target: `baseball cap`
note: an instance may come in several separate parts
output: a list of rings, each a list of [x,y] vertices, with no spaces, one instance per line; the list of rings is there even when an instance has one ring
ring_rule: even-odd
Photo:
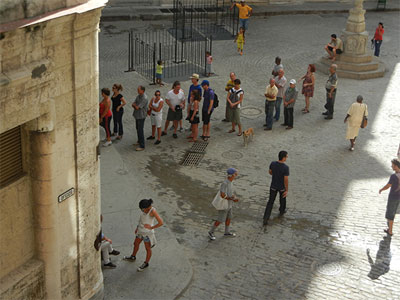
[[[296,80],[295,79],[291,79],[289,83],[292,84],[296,84]]]
[[[201,86],[207,85],[208,87],[210,84],[208,80],[203,80],[201,84]]]
[[[194,72],[190,78],[191,79],[197,79],[198,80],[199,79],[199,75],[195,73]]]
[[[232,175],[236,173],[238,171],[234,168],[230,168],[227,170],[227,174],[230,175]]]

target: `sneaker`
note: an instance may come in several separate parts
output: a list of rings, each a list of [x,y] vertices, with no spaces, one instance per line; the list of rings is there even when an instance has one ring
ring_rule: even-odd
[[[283,123],[279,125],[283,126],[289,126],[287,124]]]
[[[154,136],[150,136],[146,139],[149,140],[154,140],[156,138]]]
[[[162,130],[161,136],[163,136],[167,135],[167,133],[163,131]]]
[[[180,128],[178,131],[181,133],[184,132],[184,128]]]
[[[263,226],[267,226],[268,225],[268,221],[269,220],[265,219],[263,221]]]
[[[350,147],[349,151],[350,149],[350,151],[354,151],[354,147]]]
[[[325,117],[326,120],[330,120],[334,118],[333,117],[328,115],[328,116]]]
[[[153,144],[157,145],[161,143],[161,140],[158,140]]]
[[[136,259],[136,257],[131,255],[129,256],[124,256],[123,259],[129,261],[134,262]]]
[[[323,115],[328,115],[328,112],[324,112],[324,113],[321,114]]]
[[[142,151],[146,149],[145,148],[139,147],[134,150],[138,151]]]
[[[281,212],[280,211],[279,216],[282,216],[287,213],[288,209],[284,209],[286,210],[283,212]]]
[[[109,264],[104,264],[104,267],[109,268],[116,268],[116,265],[111,262],[107,263]]]
[[[209,235],[210,240],[215,240],[216,239],[214,233],[212,232],[208,232],[208,237]]]
[[[228,232],[230,233],[225,233],[224,236],[233,237],[237,236],[236,235],[235,233]]]
[[[120,253],[120,251],[114,250],[108,254],[113,255],[119,255]]]
[[[176,133],[174,133],[173,136],[173,138],[177,139],[176,138],[178,137]]]
[[[103,146],[104,147],[110,146],[112,143],[111,141],[108,141],[104,143]]]
[[[140,272],[147,268],[149,265],[149,264],[145,262],[136,270]]]

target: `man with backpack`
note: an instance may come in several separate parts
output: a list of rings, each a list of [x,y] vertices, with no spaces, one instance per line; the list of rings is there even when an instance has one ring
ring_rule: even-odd
[[[202,87],[204,91],[203,94],[204,101],[203,102],[202,111],[203,129],[203,133],[201,137],[204,141],[208,141],[210,137],[210,121],[211,115],[214,109],[214,108],[218,106],[218,101],[216,95],[213,90],[209,87],[210,84],[208,80],[203,80],[201,84]]]

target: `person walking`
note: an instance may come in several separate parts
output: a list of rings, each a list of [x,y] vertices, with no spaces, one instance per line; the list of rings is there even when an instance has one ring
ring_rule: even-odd
[[[249,19],[251,17],[252,13],[252,8],[249,6],[245,4],[245,0],[240,0],[240,4],[235,2],[233,2],[230,8],[231,9],[235,6],[238,8],[239,12],[239,28],[243,28],[245,32],[248,29]]]
[[[227,83],[225,88],[225,92],[226,90],[229,94],[229,92],[234,86],[234,81],[236,78],[236,74],[233,72],[230,73],[230,78]],[[225,119],[221,120],[224,122],[230,122],[229,118],[230,112],[230,106],[228,101],[226,101]]]
[[[142,271],[149,267],[149,262],[151,258],[152,254],[152,248],[156,245],[156,240],[154,232],[154,229],[161,227],[163,225],[163,221],[159,215],[156,210],[152,205],[154,201],[151,199],[144,199],[139,202],[139,207],[142,212],[141,217],[140,215],[139,223],[135,231],[136,236],[134,242],[134,246],[132,254],[129,256],[124,256],[124,259],[132,262],[136,260],[136,255],[139,249],[141,242],[144,241],[146,252],[146,257],[145,262],[136,270]],[[157,220],[157,224],[153,225],[155,220]]]
[[[315,78],[314,73],[316,69],[314,64],[309,64],[307,71],[307,73],[299,80],[303,80],[302,89],[302,93],[305,97],[305,108],[301,111],[304,113],[309,113],[310,98],[314,97],[313,96],[315,83]]]
[[[378,57],[379,57],[380,53],[380,49],[383,41],[384,28],[383,23],[379,22],[378,26],[376,29],[374,36],[374,49],[375,47],[374,55]]]
[[[142,151],[145,149],[144,126],[145,120],[147,115],[148,99],[146,94],[145,93],[145,87],[143,86],[139,86],[137,90],[138,94],[135,100],[132,104],[132,106],[134,109],[133,115],[135,119],[137,134],[138,139],[138,143],[134,145],[137,146],[136,151]]]
[[[182,111],[185,107],[185,96],[183,90],[181,89],[181,85],[179,81],[174,81],[172,88],[167,94],[165,101],[169,107],[167,115],[167,119],[165,123],[165,127],[163,133],[162,131],[162,136],[167,135],[167,132],[170,121],[174,122],[173,123],[174,129],[173,134],[173,138],[178,138],[177,133],[178,123],[182,118]]]
[[[335,100],[337,90],[337,86],[338,78],[336,72],[337,66],[336,64],[332,64],[329,69],[330,73],[330,74],[327,81],[325,85],[326,93],[326,103],[324,107],[326,108],[326,112],[325,112],[321,114],[325,115],[325,119],[329,120],[334,118],[333,117]]]
[[[127,105],[126,104],[126,101],[123,96],[123,95],[119,93],[123,90],[123,88],[121,84],[114,84],[112,88],[113,92],[113,94],[111,98],[112,104],[112,112],[114,125],[113,130],[113,134],[110,135],[113,136],[117,135],[116,139],[121,140],[123,136],[123,127],[122,118],[124,111],[123,106]]]
[[[243,50],[245,42],[244,28],[241,27],[239,31],[234,40],[237,44],[237,48],[240,55],[243,55]]]
[[[285,76],[284,75],[284,71],[283,69],[279,69],[278,74],[279,75],[274,78],[275,82],[275,85],[278,89],[278,93],[276,98],[275,107],[275,117],[274,117],[276,121],[279,121],[280,117],[280,109],[284,93],[284,88],[286,84],[287,80]]]
[[[218,217],[211,227],[210,231],[208,233],[210,240],[215,240],[216,238],[214,234],[215,230],[221,223],[225,222],[225,231],[224,236],[233,237],[237,234],[230,232],[230,226],[232,218],[232,212],[233,202],[237,202],[240,200],[234,195],[233,186],[233,181],[238,175],[238,171],[232,167],[227,170],[227,177],[220,187],[219,192],[219,196],[222,198],[221,201],[228,201],[227,209],[218,210]]]
[[[151,123],[152,127],[152,135],[147,138],[147,140],[154,140],[156,131],[157,129],[157,139],[155,143],[153,144],[157,145],[161,143],[161,136],[162,116],[162,112],[164,101],[161,97],[161,91],[157,90],[154,97],[150,101],[148,114],[150,114]]]
[[[99,124],[105,129],[106,133],[106,141],[103,145],[104,147],[109,146],[112,144],[111,139],[111,135],[110,124],[112,117],[112,113],[110,109],[111,108],[110,91],[108,88],[104,88],[101,90],[101,94],[103,98],[101,102],[99,104]]]
[[[204,91],[203,94],[203,99],[202,114],[203,128],[202,126],[203,132],[201,138],[205,141],[207,141],[210,137],[210,125],[211,127],[210,121],[211,115],[214,109],[214,104],[215,94],[213,90],[209,87],[210,84],[208,80],[203,80],[201,84],[202,87]]]
[[[268,221],[270,217],[275,199],[278,192],[280,196],[280,205],[279,210],[282,217],[286,212],[286,198],[288,191],[288,185],[289,167],[285,163],[288,157],[288,153],[285,151],[280,151],[278,155],[278,161],[271,162],[269,169],[269,174],[272,175],[272,178],[270,186],[269,199],[265,211],[263,219],[263,224],[264,226],[268,225]]]
[[[189,120],[191,124],[191,135],[187,137],[189,138],[189,142],[195,142],[197,141],[198,133],[198,125],[200,121],[199,116],[200,105],[201,97],[198,90],[193,90],[191,93],[191,100],[190,105],[191,109],[189,115]]]
[[[389,236],[393,236],[393,229],[394,217],[397,212],[400,201],[400,161],[396,159],[391,160],[392,165],[392,169],[395,173],[391,175],[388,183],[378,191],[380,195],[382,191],[384,191],[390,188],[386,210],[385,218],[387,219],[388,228],[384,230]]]
[[[227,98],[227,102],[228,102],[230,107],[229,110],[230,116],[229,114],[229,119],[232,123],[232,129],[227,133],[231,133],[235,132],[236,125],[238,125],[238,129],[239,131],[237,135],[240,136],[242,135],[242,129],[240,117],[240,111],[241,103],[243,102],[244,92],[240,87],[241,82],[240,79],[235,79],[234,82],[234,86],[228,93]]]
[[[287,88],[283,99],[284,113],[284,118],[285,122],[281,125],[286,126],[287,126],[286,129],[292,129],[293,127],[293,113],[294,105],[296,102],[298,91],[297,93],[296,84],[296,80],[292,79],[291,79],[289,83],[289,87]]]
[[[347,114],[344,120],[345,124],[347,121],[347,126],[346,139],[350,140],[350,146],[349,150],[354,152],[355,141],[358,135],[359,131],[364,119],[368,117],[368,110],[367,106],[363,101],[363,96],[359,95],[356,100],[357,102],[352,104],[348,110]]]
[[[116,268],[115,264],[111,262],[110,255],[114,255],[116,256],[120,254],[120,251],[113,249],[112,244],[112,240],[107,237],[102,233],[101,234],[101,244],[100,246],[102,259],[104,262],[104,267],[109,268]],[[103,221],[103,217],[101,214],[100,218],[101,222]]]
[[[265,105],[266,123],[267,124],[263,125],[267,127],[263,130],[272,130],[273,120],[273,115],[275,106],[276,98],[278,93],[278,89],[275,85],[275,81],[272,77],[269,82],[269,85],[267,85],[264,96],[266,97]]]

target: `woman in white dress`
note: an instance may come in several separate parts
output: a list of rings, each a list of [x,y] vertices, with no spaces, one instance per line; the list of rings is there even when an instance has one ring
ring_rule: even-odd
[[[353,103],[350,107],[344,120],[345,124],[347,121],[347,126],[346,139],[350,140],[351,145],[349,150],[354,152],[355,141],[358,135],[364,116],[367,117],[368,113],[367,105],[363,103],[363,98],[360,94],[357,98],[357,102]]]

